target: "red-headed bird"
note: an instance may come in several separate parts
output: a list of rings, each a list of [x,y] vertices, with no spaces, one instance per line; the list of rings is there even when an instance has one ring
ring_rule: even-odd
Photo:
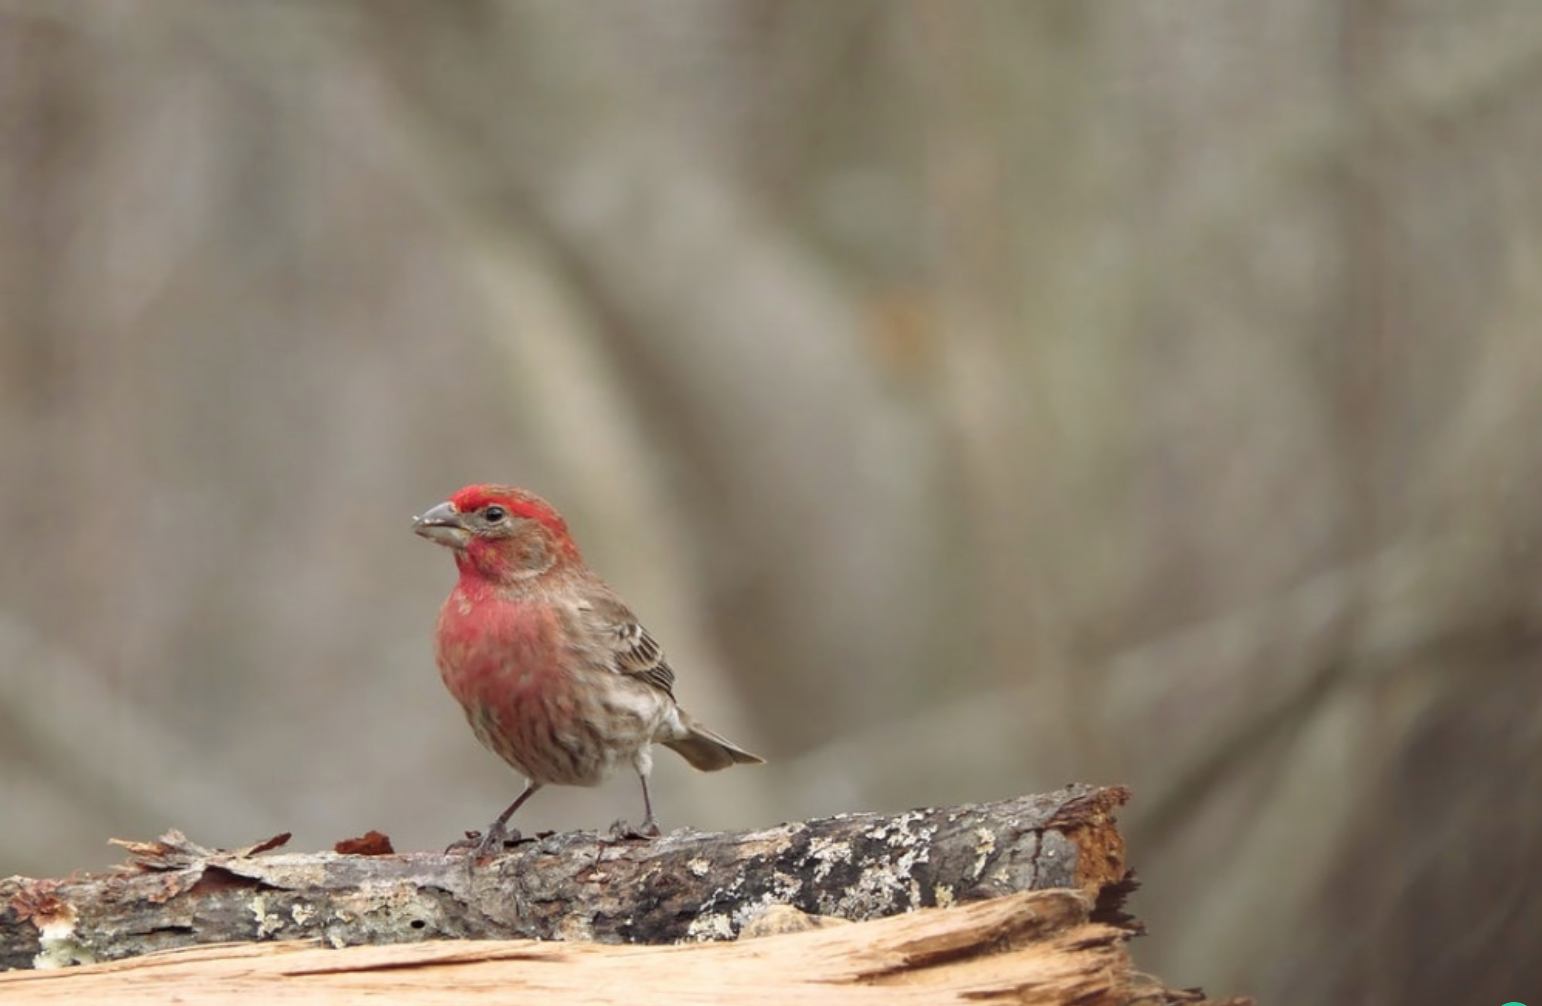
[[[473,484],[413,519],[415,533],[452,550],[460,579],[441,608],[435,636],[436,659],[445,685],[463,708],[477,739],[526,778],[526,787],[488,829],[475,853],[480,856],[503,846],[508,820],[528,798],[545,785],[596,786],[620,766],[631,765],[641,780],[645,810],[643,833],[659,834],[648,790],[652,743],[663,743],[704,772],[764,761],[699,724],[675,702],[674,674],[658,645],[612,588],[587,567],[561,516],[549,503],[529,492],[509,486]]]

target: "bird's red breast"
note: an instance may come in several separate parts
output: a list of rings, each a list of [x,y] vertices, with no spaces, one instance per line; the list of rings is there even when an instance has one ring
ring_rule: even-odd
[[[575,687],[573,663],[564,657],[570,637],[560,609],[536,600],[511,599],[462,583],[451,594],[442,609],[436,640],[436,654],[444,684],[463,708],[477,739],[533,782],[592,786],[610,773],[621,754],[628,754],[648,738],[638,735],[624,752],[607,744],[592,696],[582,687]]]
[[[548,606],[500,597],[493,591],[463,582],[452,591],[441,609],[436,635],[436,657],[446,686],[463,706],[479,703],[510,703],[526,697],[546,679],[559,674],[563,627],[556,611]]]

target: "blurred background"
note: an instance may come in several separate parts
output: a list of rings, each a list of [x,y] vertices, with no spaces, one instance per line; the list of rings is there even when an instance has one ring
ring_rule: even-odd
[[[105,841],[179,827],[204,844],[238,845],[291,829],[300,850],[381,828],[403,849],[435,848],[490,820],[520,782],[477,745],[431,663],[430,628],[454,572],[448,555],[412,535],[408,518],[470,481],[514,481],[563,508],[587,553],[671,650],[685,705],[771,763],[710,777],[662,756],[654,794],[665,826],[754,827],[812,815],[1002,798],[1078,780],[1135,786],[1123,822],[1144,887],[1132,907],[1151,927],[1136,960],[1169,981],[1281,1002],[1439,1004],[1523,999],[1542,984],[1542,309],[1542,8],[1529,0],[1312,0],[1298,4],[724,0],[566,3],[0,0],[0,874],[59,875],[116,861]],[[642,813],[634,780],[591,791],[544,791],[515,822],[525,828],[598,828]]]

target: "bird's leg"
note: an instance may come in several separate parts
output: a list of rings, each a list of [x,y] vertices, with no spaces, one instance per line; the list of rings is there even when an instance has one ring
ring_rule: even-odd
[[[618,839],[658,838],[661,832],[658,828],[658,821],[654,817],[654,802],[648,795],[648,773],[639,770],[636,777],[643,785],[643,826],[638,829],[628,826],[625,821],[618,821],[611,825],[611,835]]]
[[[472,861],[501,850],[509,836],[506,825],[510,818],[526,800],[541,788],[540,784],[528,781],[525,789],[499,816],[488,828],[471,855]]]
[[[652,808],[648,785],[648,774],[640,772],[639,775],[645,807],[645,818],[640,829],[641,834],[648,837],[658,837],[661,833]]]
[[[645,809],[645,818],[640,829],[631,828],[622,820],[617,820],[610,829],[611,835],[618,840],[640,840],[660,837],[661,832],[653,811],[648,783],[652,765],[651,750],[645,746],[634,754],[633,766],[641,783]]]

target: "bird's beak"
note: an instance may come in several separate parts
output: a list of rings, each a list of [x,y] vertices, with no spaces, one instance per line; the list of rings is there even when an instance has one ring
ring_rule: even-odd
[[[437,505],[413,518],[413,529],[415,533],[438,544],[457,550],[464,549],[470,540],[470,532],[463,523],[463,517],[448,501]]]

